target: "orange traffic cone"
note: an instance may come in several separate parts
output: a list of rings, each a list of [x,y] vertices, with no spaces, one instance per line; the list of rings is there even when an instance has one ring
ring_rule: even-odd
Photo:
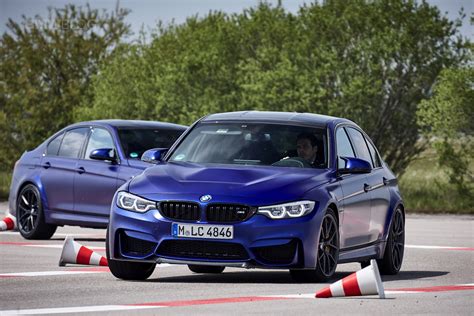
[[[385,298],[385,293],[378,269],[376,260],[372,259],[370,265],[365,268],[354,273],[344,278],[317,292],[315,297],[318,298],[340,297],[349,296],[374,295],[379,295],[379,298]]]
[[[16,219],[13,215],[9,214],[4,218],[5,219],[0,220],[0,231],[12,230],[16,228]]]
[[[64,243],[61,255],[59,262],[59,266],[64,266],[68,263],[77,264],[91,265],[108,266],[107,259],[99,254],[84,246],[75,241],[71,236],[67,236]]]

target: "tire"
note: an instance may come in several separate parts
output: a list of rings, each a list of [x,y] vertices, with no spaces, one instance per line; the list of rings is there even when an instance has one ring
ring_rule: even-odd
[[[44,211],[41,198],[41,194],[36,186],[32,184],[29,184],[23,187],[18,196],[16,203],[16,212],[18,228],[21,235],[26,239],[50,239],[54,234],[57,228],[57,225],[47,224],[45,221]]]
[[[337,267],[339,251],[339,230],[334,210],[328,208],[324,216],[322,221],[320,235],[318,240],[317,259],[317,263],[315,269],[311,270],[290,270],[290,274],[295,281],[304,283],[309,282],[325,282],[331,279],[333,276]]]
[[[106,239],[106,255],[108,263],[109,268],[112,274],[117,278],[125,280],[145,280],[152,275],[155,269],[156,265],[155,263],[141,262],[133,262],[121,261],[110,259],[109,242],[109,232],[107,228]]]
[[[403,213],[401,209],[397,208],[394,213],[385,249],[384,256],[382,259],[377,260],[379,270],[381,274],[389,275],[393,275],[397,274],[400,270],[402,265],[404,253],[405,231],[405,225]]]
[[[203,273],[214,274],[218,274],[223,272],[225,268],[224,266],[214,266],[196,265],[188,265],[189,270],[196,273]]]

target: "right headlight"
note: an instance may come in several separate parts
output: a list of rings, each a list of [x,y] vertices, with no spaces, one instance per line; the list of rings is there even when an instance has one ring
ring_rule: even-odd
[[[276,205],[264,206],[258,208],[258,213],[266,216],[272,219],[294,218],[301,217],[309,213],[314,209],[315,203],[314,201],[297,201],[299,202],[294,202]]]
[[[157,209],[156,202],[148,200],[143,198],[124,191],[118,193],[116,204],[119,207],[126,210],[142,213],[144,213],[152,209]]]

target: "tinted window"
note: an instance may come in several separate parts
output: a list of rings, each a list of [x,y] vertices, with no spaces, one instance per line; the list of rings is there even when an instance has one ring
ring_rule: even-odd
[[[90,159],[89,157],[91,152],[96,149],[103,148],[115,148],[114,143],[112,137],[108,131],[104,129],[99,128],[95,128],[91,130],[91,134],[88,143],[85,154],[85,159]]]
[[[374,168],[381,167],[381,161],[379,156],[375,148],[372,144],[368,139],[366,139],[369,149],[372,159]]]
[[[67,157],[76,158],[78,157],[85,139],[90,128],[77,128],[67,132],[64,137],[59,150],[59,156]]]
[[[287,125],[273,124],[229,123],[202,123],[194,128],[172,154],[169,161],[180,161],[202,163],[234,164],[245,165],[272,165],[278,167],[308,167],[325,168],[327,164],[327,158],[326,129],[321,129]],[[297,144],[302,134],[312,141],[311,161],[303,157],[298,157]]]
[[[351,128],[347,128],[347,131],[350,136],[351,139],[356,151],[358,159],[359,158],[365,160],[370,163],[372,163],[371,155],[370,154],[366,142],[362,133],[355,129]]]
[[[355,155],[352,147],[344,128],[339,128],[337,131],[336,136],[337,148],[338,164],[338,168],[345,168],[345,161],[339,157],[354,157],[355,159]]]
[[[50,142],[47,147],[47,153],[45,153],[49,156],[54,156],[58,155],[58,151],[61,143],[62,138],[64,134],[63,133],[57,136],[51,141]]]
[[[140,159],[142,154],[148,149],[157,148],[170,148],[175,141],[183,132],[182,130],[152,129],[121,128],[118,131],[119,138],[126,157],[136,159]]]

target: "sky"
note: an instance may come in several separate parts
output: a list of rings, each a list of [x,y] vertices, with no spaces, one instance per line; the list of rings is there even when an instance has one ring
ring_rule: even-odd
[[[181,23],[185,21],[187,17],[195,15],[204,16],[210,11],[219,10],[229,13],[237,13],[245,9],[256,5],[261,1],[257,0],[121,0],[119,6],[133,10],[125,20],[131,25],[133,33],[137,34],[143,26],[146,31],[151,30],[159,20],[168,23],[173,20],[177,23]],[[22,0],[0,0],[0,31],[1,35],[6,29],[6,23],[9,17],[16,21],[20,21],[23,14],[30,18],[36,15],[47,17],[48,7],[63,7],[68,3],[74,3],[80,5],[85,5],[88,1],[92,8],[112,10],[115,8],[116,0]],[[449,19],[453,20],[457,18],[460,8],[463,7],[467,16],[463,21],[463,25],[461,29],[461,34],[473,40],[473,26],[470,25],[469,18],[473,13],[474,0],[428,0],[429,3],[438,7],[442,13],[447,15]],[[300,0],[281,0],[284,6],[288,11],[296,13],[299,7],[304,3],[309,3],[314,1]],[[278,0],[266,0],[269,2],[276,4]]]

